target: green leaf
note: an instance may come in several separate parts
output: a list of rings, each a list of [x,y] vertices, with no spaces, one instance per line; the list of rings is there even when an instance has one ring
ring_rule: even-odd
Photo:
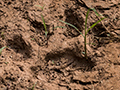
[[[66,28],[68,27],[61,26],[57,26],[52,29],[61,28]]]
[[[106,17],[102,18],[95,23],[87,30],[86,35],[89,31],[89,30],[95,26],[104,19],[106,19],[104,18]]]
[[[1,54],[3,49],[7,47],[5,46],[6,47],[2,47],[0,50],[0,56]]]
[[[81,53],[85,55],[85,52],[83,52]]]
[[[34,40],[34,38],[30,39],[33,40]]]
[[[7,65],[9,62],[3,62]]]
[[[112,35],[108,34],[106,35],[110,37]]]
[[[93,43],[91,44],[95,46],[97,44]]]
[[[34,88],[37,83],[37,82],[33,85],[32,90],[34,90]]]
[[[39,5],[34,5],[40,7],[43,11],[45,4],[43,7]]]
[[[5,32],[1,32],[1,37],[4,33]]]
[[[45,31],[45,35],[47,38],[48,32]]]
[[[98,13],[94,8],[89,8],[95,12],[96,16],[103,16],[103,15]]]
[[[54,60],[52,60],[52,64],[54,64]]]
[[[90,11],[90,8],[87,12],[86,19],[85,20],[85,34],[88,34],[86,32],[87,32],[86,28],[87,30],[87,23],[88,15]]]
[[[97,16],[100,16],[100,14],[98,14],[98,12],[93,8],[89,8],[94,11]]]
[[[78,29],[78,28],[71,24],[63,21],[61,20],[59,20],[59,21],[68,25],[74,28],[84,37],[84,36]]]
[[[42,14],[41,15],[42,19],[45,31],[45,36],[47,37],[48,32],[47,29],[44,18]]]

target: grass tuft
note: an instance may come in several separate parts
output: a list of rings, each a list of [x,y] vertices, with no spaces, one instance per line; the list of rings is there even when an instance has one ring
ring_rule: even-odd
[[[44,18],[42,14],[41,15],[42,19],[45,31],[45,35],[47,38],[48,33],[47,29]]]
[[[96,10],[93,8],[90,9],[89,8],[86,15],[85,24],[85,34],[84,35],[80,32],[78,28],[71,24],[67,22],[60,20],[59,21],[68,25],[76,29],[84,38],[84,48],[85,52],[81,52],[85,55],[86,60],[87,58],[88,60],[87,55],[87,45],[86,47],[87,43],[86,40],[87,36],[86,36],[90,30],[91,29],[94,27],[100,22],[104,19],[106,18],[104,17],[102,18],[95,23],[91,26],[89,27],[91,28],[87,29],[87,23],[88,17],[90,10],[93,10],[97,16],[100,16],[100,14],[98,14]]]
[[[47,38],[48,32],[45,21],[43,15],[41,14],[42,19],[45,31],[45,35]],[[40,7],[42,10],[43,11],[45,4],[43,7],[39,5],[34,5]]]

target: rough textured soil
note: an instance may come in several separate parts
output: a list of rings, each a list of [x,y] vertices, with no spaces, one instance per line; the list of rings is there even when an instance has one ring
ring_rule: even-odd
[[[0,48],[7,46],[7,48],[3,49],[0,58],[0,90],[61,90],[120,90],[120,0],[0,0]],[[87,35],[87,45],[88,59],[86,60],[83,53],[84,51],[84,38],[73,28],[60,22],[59,19],[70,23],[74,25],[83,33],[85,28],[85,19],[86,13],[89,8],[95,8],[98,13],[108,18],[105,19],[93,28],[90,31]],[[99,19],[94,13],[96,12],[90,11],[88,19],[88,23],[87,26],[89,27]],[[49,31],[47,38],[46,38],[44,30],[43,22],[41,17],[41,13],[45,20],[47,26],[47,30]],[[64,26],[67,28],[53,28],[57,26]],[[36,5],[44,6],[43,10]]]

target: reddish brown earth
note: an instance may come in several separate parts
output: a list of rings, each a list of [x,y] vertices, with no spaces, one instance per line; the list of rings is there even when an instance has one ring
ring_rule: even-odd
[[[120,0],[0,0],[0,48],[5,46],[9,46],[7,48],[3,49],[2,53],[0,57],[0,90],[120,90]],[[60,22],[59,19],[70,23],[74,25],[83,33],[85,28],[85,19],[88,8],[95,8],[99,14],[108,17],[101,22],[92,29],[90,31],[87,36],[87,43],[90,43],[87,45],[88,59],[87,61],[84,57],[84,54],[81,53],[84,52],[84,39],[75,29]],[[92,10],[90,12],[88,19],[88,27],[94,23],[99,19]],[[47,26],[48,34],[47,40],[44,33],[44,28],[42,19],[41,16],[42,13]],[[68,28],[59,28],[55,29],[56,26],[65,26]],[[43,10],[35,5],[45,6]]]

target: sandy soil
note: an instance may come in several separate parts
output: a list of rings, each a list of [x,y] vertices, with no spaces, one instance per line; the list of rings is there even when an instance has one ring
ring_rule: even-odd
[[[7,46],[7,48],[3,49],[0,58],[0,90],[120,90],[120,0],[0,0],[0,48]],[[87,47],[88,59],[86,60],[83,53],[84,51],[84,39],[81,34],[71,27],[59,21],[62,20],[70,23],[74,25],[83,33],[85,29],[85,21],[87,10],[90,8],[95,8],[98,13],[106,17],[104,20],[91,29],[87,35]],[[89,27],[99,19],[96,15],[94,11],[90,11],[88,19],[87,27]],[[48,35],[46,39],[45,32],[43,22],[41,17],[41,13],[45,19],[46,27],[47,25]],[[67,28],[53,28],[57,26],[64,26]],[[43,10],[37,5],[44,6]]]

